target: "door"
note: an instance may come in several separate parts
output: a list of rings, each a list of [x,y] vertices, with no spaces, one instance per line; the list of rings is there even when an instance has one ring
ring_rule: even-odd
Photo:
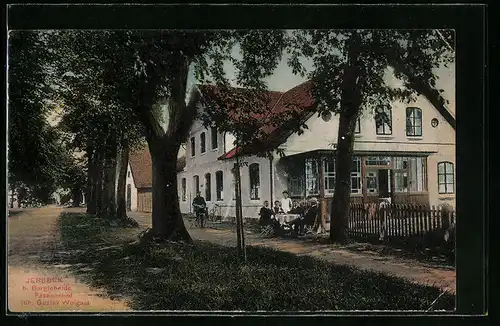
[[[378,175],[379,194],[379,198],[388,198],[390,197],[389,184],[389,170],[379,170]]]
[[[129,183],[127,186],[127,211],[131,211],[131,186]]]

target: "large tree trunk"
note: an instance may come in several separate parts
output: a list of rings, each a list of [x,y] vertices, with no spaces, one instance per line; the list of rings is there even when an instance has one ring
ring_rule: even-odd
[[[154,237],[174,241],[184,241],[192,244],[193,241],[185,227],[179,205],[177,183],[177,154],[181,143],[165,141],[161,138],[156,141],[152,141],[150,145],[150,150],[152,161],[152,184],[153,188],[152,193],[152,232]]]
[[[95,148],[88,146],[88,164],[87,191],[87,195],[86,199],[87,203],[87,211],[86,209],[87,214],[96,214],[96,152]]]
[[[97,215],[102,215],[103,211],[102,193],[103,193],[104,161],[104,149],[99,147],[97,154],[96,162],[95,181],[95,186],[96,212]]]
[[[106,177],[106,195],[107,201],[106,210],[107,208],[106,214],[108,218],[116,218],[116,161],[116,157],[112,156],[108,159],[108,163],[106,171],[107,176]]]
[[[196,107],[200,97],[198,92],[193,92],[188,105],[185,104],[187,78],[189,70],[189,61],[180,50],[177,57],[172,56],[172,63],[169,69],[168,87],[169,91],[167,125],[165,131],[161,126],[154,112],[153,105],[156,97],[154,93],[157,86],[163,80],[163,76],[152,76],[150,81],[141,85],[141,91],[140,105],[135,109],[144,126],[151,156],[153,168],[152,183],[153,191],[152,202],[152,237],[174,240],[180,240],[192,243],[192,239],[185,227],[180,210],[177,183],[177,156],[181,143],[187,136],[197,113]]]
[[[121,149],[118,162],[119,165],[117,191],[117,212],[116,216],[121,219],[127,217],[126,212],[126,179],[127,171],[129,156],[129,147],[127,135],[123,137],[122,142]]]
[[[16,187],[14,183],[12,183],[10,187],[11,192],[10,203],[10,208],[14,208],[14,201],[15,197],[14,199],[15,191]]]
[[[354,134],[357,117],[360,110],[361,102],[361,94],[359,85],[361,77],[361,70],[359,66],[359,40],[355,31],[348,44],[348,60],[347,65],[344,71],[341,89],[341,108],[339,116],[339,122],[338,137],[336,153],[336,179],[334,197],[332,203],[331,211],[330,240],[333,242],[342,242],[346,240],[347,236],[347,224],[349,209],[351,186],[351,174],[353,154]]]

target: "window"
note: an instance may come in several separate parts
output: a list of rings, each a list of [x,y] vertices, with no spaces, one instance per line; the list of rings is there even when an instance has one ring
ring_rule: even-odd
[[[297,161],[287,166],[288,185],[287,189],[288,189],[290,196],[296,196],[303,197],[305,188],[304,175],[304,166],[303,161]]]
[[[360,126],[360,119],[358,116],[355,128],[355,134],[359,134],[361,133]]]
[[[326,160],[324,162],[323,169],[324,173],[325,191],[327,193],[334,193],[335,187],[335,161],[333,157],[332,159]]]
[[[409,136],[422,136],[422,112],[420,108],[419,108],[410,107],[406,109],[406,135]]]
[[[218,147],[218,132],[216,127],[211,127],[211,148],[213,149],[217,149]]]
[[[426,186],[424,182],[426,177],[425,164],[426,157],[394,157],[394,180],[395,192],[419,192],[426,191]]]
[[[369,171],[371,172],[367,172],[366,178],[367,186],[367,193],[370,194],[376,194],[378,191],[378,183],[377,172],[373,171]]]
[[[306,196],[314,195],[318,195],[319,191],[319,167],[318,160],[316,159],[306,159],[305,164],[306,191]]]
[[[207,201],[211,201],[211,174],[209,173],[208,172],[205,176],[205,200]]]
[[[259,164],[255,163],[252,163],[249,167],[250,189],[250,199],[253,200],[259,200],[260,198],[260,192],[259,194],[260,186],[260,181]]]
[[[222,171],[218,171],[215,173],[216,183],[216,200],[218,201],[222,201],[223,199],[223,173]]]
[[[194,192],[194,196],[196,196],[196,195],[199,191],[200,186],[199,181],[199,177],[200,176],[197,175],[193,176],[193,184]]]
[[[181,181],[181,195],[182,201],[186,201],[186,178],[182,178]]]
[[[395,159],[394,176],[395,192],[408,192],[408,176],[409,158],[407,157],[396,157]]]
[[[351,172],[351,194],[359,194],[362,192],[361,185],[361,158],[359,157],[354,157],[353,160],[353,164]]]
[[[454,167],[453,163],[449,162],[438,162],[438,190],[440,194],[454,194]]]
[[[191,137],[191,155],[192,157],[195,156],[195,137]]]
[[[366,160],[366,165],[371,166],[389,166],[391,163],[391,158],[389,157],[367,157]]]
[[[131,176],[131,172],[129,170],[127,175],[128,175],[129,178]]]
[[[200,151],[201,153],[205,153],[206,151],[206,137],[205,132],[202,132],[200,135]]]
[[[392,133],[392,110],[391,106],[387,105],[388,106],[380,106],[376,108],[375,115],[376,131],[377,135],[391,135]]]

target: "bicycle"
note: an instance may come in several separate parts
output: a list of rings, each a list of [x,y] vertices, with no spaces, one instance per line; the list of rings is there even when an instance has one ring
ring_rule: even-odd
[[[219,220],[221,220],[220,207],[219,205],[215,204],[214,205],[207,217],[209,222],[216,222]]]

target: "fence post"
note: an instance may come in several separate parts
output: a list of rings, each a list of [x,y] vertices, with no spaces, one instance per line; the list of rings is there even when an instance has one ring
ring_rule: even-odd
[[[441,206],[441,210],[442,216],[441,214],[442,222],[442,229],[443,235],[445,242],[448,242],[449,238],[450,220],[450,215],[452,210],[450,205],[448,204],[444,204]]]

